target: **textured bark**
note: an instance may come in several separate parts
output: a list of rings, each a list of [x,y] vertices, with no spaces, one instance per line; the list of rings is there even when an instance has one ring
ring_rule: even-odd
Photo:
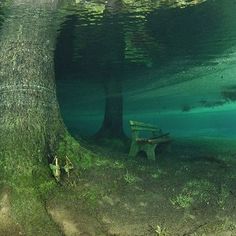
[[[100,129],[96,135],[97,138],[104,139],[124,139],[125,135],[123,129],[123,105],[122,82],[123,70],[124,56],[125,42],[124,44],[123,26],[119,20],[119,14],[123,6],[122,1],[120,0],[108,0],[106,4],[106,8],[104,14],[104,32],[106,40],[102,41],[105,45],[101,48],[104,48],[103,53],[103,62],[104,70],[103,75],[104,79],[105,103],[105,110],[103,123]]]
[[[53,151],[60,135],[65,131],[63,124],[61,120],[56,95],[54,76],[54,63],[53,58],[56,36],[55,17],[56,1],[51,1],[15,0],[9,8],[7,16],[3,25],[0,41],[0,145],[1,167],[8,176],[17,173],[21,173],[27,171],[28,166],[30,171],[33,165],[38,163],[49,151]]]
[[[121,139],[125,137],[123,129],[123,104],[122,85],[122,81],[117,77],[109,77],[111,78],[107,79],[104,85],[105,93],[105,111],[103,123],[101,128],[97,134],[96,137],[101,138],[116,138]]]
[[[41,186],[51,186],[54,181],[49,181],[50,174],[48,164],[48,154],[53,155],[61,138],[66,135],[66,130],[62,122],[57,101],[54,77],[54,50],[56,38],[56,24],[57,24],[55,12],[57,8],[58,1],[50,0],[13,0],[9,6],[1,31],[0,42],[0,186],[9,186],[11,190],[8,195],[11,200],[11,215],[14,222],[21,225],[23,232],[27,235],[61,235],[60,231],[47,214],[47,209],[42,201],[41,190],[45,188]]]

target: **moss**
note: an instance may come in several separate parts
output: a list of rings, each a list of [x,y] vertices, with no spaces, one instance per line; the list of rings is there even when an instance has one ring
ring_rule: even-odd
[[[29,157],[26,155],[20,155],[16,157],[10,152],[4,154],[4,160],[1,161],[1,166],[5,171],[1,175],[1,181],[0,185],[4,186],[10,189],[9,193],[11,216],[15,225],[20,225],[23,232],[26,236],[37,235],[61,235],[60,231],[48,214],[46,209],[45,200],[48,199],[53,192],[58,187],[55,181],[51,176],[50,171],[46,162],[40,161],[36,158]]]
[[[71,159],[75,160],[78,156],[80,150],[80,146],[78,142],[72,137],[68,134],[64,136],[59,143],[56,153],[56,156],[57,154],[59,158],[65,159],[65,156],[69,156]]]
[[[14,221],[21,225],[26,235],[29,236],[38,235],[38,236],[42,235],[58,236],[62,234],[59,229],[51,219],[48,213],[45,205],[42,201],[38,196],[38,191],[33,188],[29,187],[28,188],[24,187],[20,191],[12,193],[12,203],[11,208],[13,213]]]
[[[57,236],[62,235],[59,229],[51,219],[48,214],[45,202],[56,190],[58,187],[54,180],[50,177],[50,173],[48,168],[43,165],[38,165],[31,173],[14,175],[11,180],[13,182],[5,181],[0,184],[6,187],[9,189],[9,196],[10,204],[11,216],[15,225],[20,226],[22,232],[28,236],[35,235],[41,236],[46,235],[53,235]]]
[[[69,158],[76,168],[74,169],[78,170],[80,169],[85,170],[89,168],[93,165],[93,156],[95,156],[95,154],[94,154],[83,147],[78,143],[78,141],[68,134],[64,136],[64,137],[60,142],[58,146],[57,150],[55,154],[59,159],[62,165],[64,165],[67,157]]]

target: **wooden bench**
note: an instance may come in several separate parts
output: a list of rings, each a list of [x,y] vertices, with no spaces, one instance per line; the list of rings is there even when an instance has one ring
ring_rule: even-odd
[[[134,121],[130,121],[130,129],[131,127],[132,136],[131,145],[129,153],[129,157],[134,157],[139,153],[137,152],[144,151],[146,154],[148,159],[151,160],[155,160],[155,151],[156,147],[160,144],[167,143],[169,143],[171,140],[169,136],[169,133],[163,133],[161,129],[153,125],[147,124],[142,122]],[[151,137],[145,138],[139,137],[141,131],[142,133],[147,132],[151,132]]]

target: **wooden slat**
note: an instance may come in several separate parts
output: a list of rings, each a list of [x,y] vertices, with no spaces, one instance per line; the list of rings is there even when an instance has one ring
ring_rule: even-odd
[[[155,139],[167,137],[169,136],[169,133],[163,133],[165,134],[161,134],[161,135],[150,138],[148,139]]]
[[[141,131],[159,131],[160,129],[159,127],[149,124],[144,123],[142,122],[134,121],[130,120],[130,125],[132,130]]]
[[[142,143],[155,144],[166,143],[171,142],[171,141],[170,137],[166,136],[162,136],[164,137],[161,137],[153,139],[140,138],[136,138],[136,142],[138,143]]]
[[[131,130],[134,131],[151,131],[149,132],[153,131],[151,132],[158,131],[160,130],[156,128],[147,128],[143,127],[131,126]]]

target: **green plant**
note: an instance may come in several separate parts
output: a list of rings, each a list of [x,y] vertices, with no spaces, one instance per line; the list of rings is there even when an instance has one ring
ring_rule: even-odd
[[[102,166],[108,166],[110,162],[111,161],[104,159],[99,159],[101,158],[95,160],[95,165],[99,167]]]
[[[218,196],[217,202],[219,206],[223,209],[224,209],[224,208],[226,201],[229,196],[229,192],[228,188],[224,185],[222,185],[220,191],[219,195]]]
[[[216,195],[216,190],[215,186],[211,183],[205,180],[193,180],[186,183],[181,192],[181,193],[170,200],[173,205],[178,208],[186,208],[190,207],[193,203],[198,202],[209,204],[211,197],[211,195]]]
[[[137,178],[133,175],[128,172],[128,171],[127,169],[125,176],[124,174],[124,179],[126,183],[131,184],[137,182]]]
[[[159,226],[161,225],[156,225],[156,227],[152,227],[153,230],[155,234],[155,236],[167,236],[168,234],[167,229],[164,227]]]
[[[119,161],[115,161],[113,164],[113,168],[120,169],[126,168],[125,167],[124,163],[123,163]]]
[[[174,198],[170,200],[172,204],[178,208],[187,208],[191,206],[194,201],[193,197],[189,195],[184,194],[180,194]]]
[[[157,170],[155,173],[151,174],[151,177],[155,179],[159,178],[162,174],[162,171],[161,170]]]

